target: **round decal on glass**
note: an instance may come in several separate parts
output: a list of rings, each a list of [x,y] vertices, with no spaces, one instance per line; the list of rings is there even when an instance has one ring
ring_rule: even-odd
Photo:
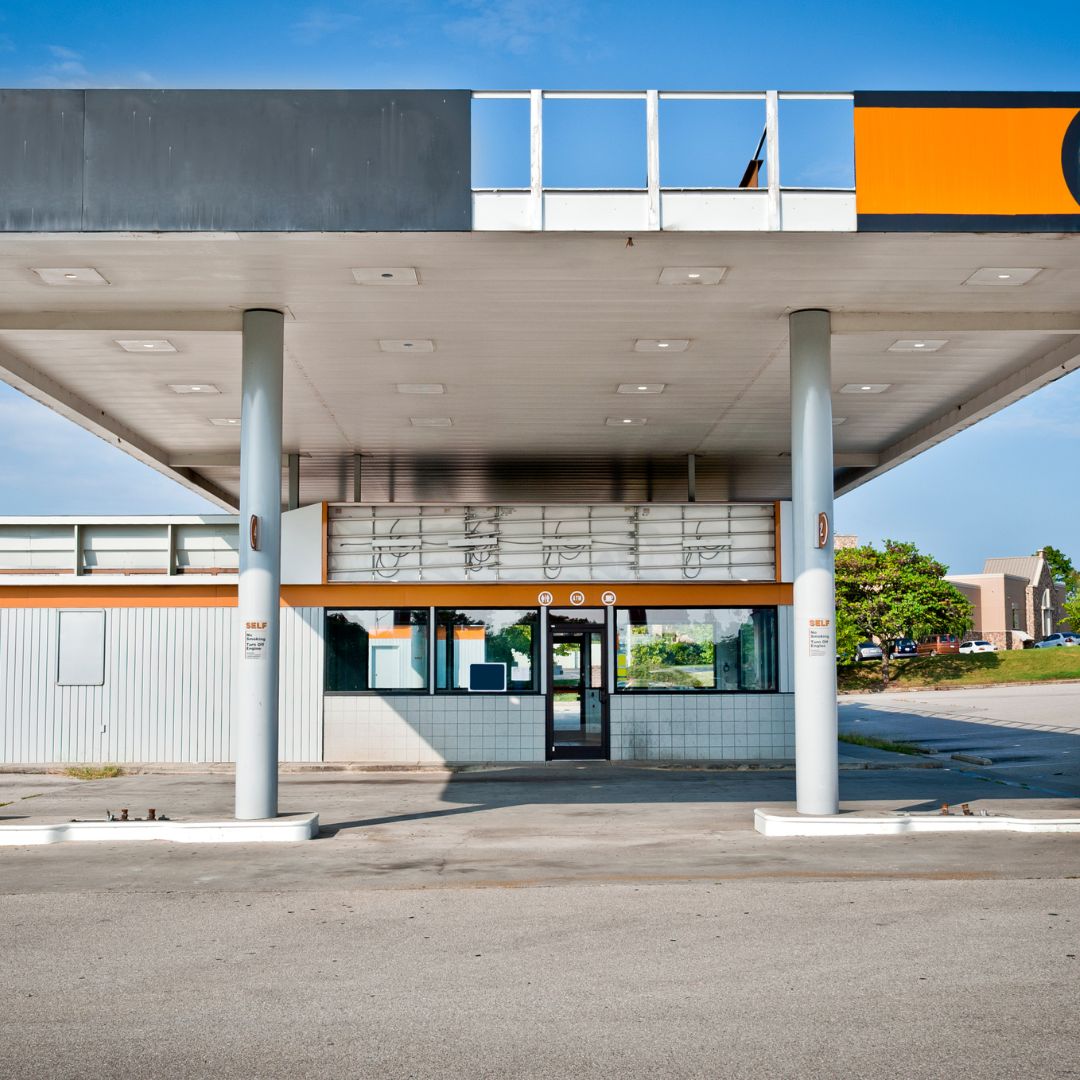
[[[553,600],[553,594],[549,591],[541,591],[536,599],[541,606],[548,606],[552,604]]]
[[[585,596],[583,592],[576,590],[569,595],[569,601],[572,606],[582,606],[585,602]]]
[[[604,605],[608,606],[615,605],[617,597],[614,591],[609,590],[602,593],[601,600]]]

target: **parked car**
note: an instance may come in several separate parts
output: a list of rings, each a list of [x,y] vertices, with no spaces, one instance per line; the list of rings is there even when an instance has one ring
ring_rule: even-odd
[[[859,644],[856,648],[856,661],[873,660],[881,660],[883,655],[880,646],[872,641],[866,641]]]
[[[917,644],[913,639],[907,638],[901,638],[894,642],[892,654],[892,658],[899,658],[917,655]]]
[[[1069,646],[1075,646],[1080,644],[1080,637],[1073,633],[1066,633],[1056,632],[1049,635],[1042,640],[1035,643],[1033,647],[1038,648],[1043,648]]]
[[[925,638],[917,647],[917,652],[919,656],[953,654],[958,653],[960,648],[960,642],[957,636],[949,634],[937,634]]]
[[[990,642],[983,640],[970,640],[964,642],[960,645],[959,652],[962,654],[985,653],[998,651],[998,646]]]

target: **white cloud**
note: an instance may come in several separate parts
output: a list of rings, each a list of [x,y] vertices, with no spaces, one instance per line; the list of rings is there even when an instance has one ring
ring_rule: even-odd
[[[519,55],[532,51],[541,41],[555,39],[564,45],[581,40],[576,28],[582,13],[575,4],[552,2],[548,0],[456,0],[456,6],[464,10],[465,14],[444,24],[444,30],[449,36],[475,46],[508,52]]]
[[[294,24],[293,29],[296,39],[305,44],[314,44],[329,36],[333,36],[361,22],[361,17],[358,13],[339,10],[311,9],[302,20]]]
[[[66,46],[53,44],[46,47],[53,61],[39,68],[39,74],[32,80],[35,86],[50,89],[81,89],[94,87],[153,86],[158,81],[147,71],[103,75],[92,72],[85,64],[82,54]]]

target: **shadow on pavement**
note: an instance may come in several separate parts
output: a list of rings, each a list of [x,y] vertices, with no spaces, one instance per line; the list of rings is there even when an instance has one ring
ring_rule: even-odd
[[[794,770],[768,770],[741,772],[701,769],[642,769],[592,762],[552,767],[495,768],[489,771],[472,770],[447,778],[437,799],[456,805],[408,813],[336,821],[325,816],[320,835],[331,836],[344,831],[380,825],[393,825],[524,806],[562,807],[578,821],[593,815],[599,820],[610,816],[613,807],[673,806],[710,804],[750,807],[791,803],[795,800]],[[1031,800],[1045,798],[1045,793],[1001,784],[967,771],[912,769],[860,769],[841,773],[840,792],[843,803],[883,803],[896,810],[930,812],[938,809],[943,802],[951,805],[982,800]],[[367,775],[365,785],[386,782]],[[399,777],[388,784],[403,783]]]

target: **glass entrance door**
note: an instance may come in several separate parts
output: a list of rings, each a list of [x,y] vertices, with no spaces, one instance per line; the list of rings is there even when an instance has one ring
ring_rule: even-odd
[[[608,716],[604,632],[602,626],[582,626],[571,629],[552,629],[549,636],[548,759],[603,758],[609,757]]]

